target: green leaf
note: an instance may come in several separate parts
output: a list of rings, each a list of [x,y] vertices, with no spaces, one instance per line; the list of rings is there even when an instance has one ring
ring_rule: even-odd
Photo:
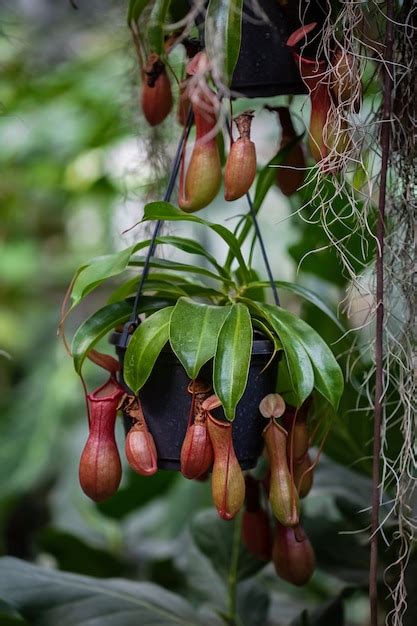
[[[73,286],[71,294],[72,304],[71,308],[73,308],[87,295],[107,279],[121,273],[127,268],[130,258],[135,251],[148,246],[148,241],[145,241],[129,247],[117,253],[107,255],[95,258],[78,270]]]
[[[223,323],[230,311],[230,307],[221,307],[198,303],[185,298],[180,298],[177,303],[172,314],[170,324],[170,342],[173,350],[181,362],[191,380],[196,378],[202,366],[215,355],[219,333]]]
[[[81,325],[76,332],[73,339],[71,348],[75,369],[80,374],[82,366],[87,354],[102,337],[118,325],[126,322],[129,318],[132,311],[133,301],[125,301],[121,301],[112,303],[98,310]],[[138,313],[146,313],[153,312],[169,305],[172,301],[158,297],[151,297],[143,295],[140,300],[138,308]]]
[[[219,235],[225,241],[237,260],[246,279],[250,281],[250,273],[247,267],[241,252],[239,243],[234,234],[227,228],[219,224],[209,222],[194,215],[185,213],[180,210],[168,202],[159,201],[150,203],[145,206],[143,221],[165,220],[168,221],[187,221],[197,223],[208,227]]]
[[[233,74],[239,55],[241,43],[242,19],[242,12],[243,0],[210,0],[207,10],[205,21],[205,38],[206,50],[218,74],[226,86],[230,86]]]
[[[240,268],[236,268],[238,269],[234,272],[234,276],[235,276],[239,285],[245,287],[245,293],[246,297],[256,301],[265,302],[265,292],[264,285],[261,284],[260,278],[258,272],[251,267],[249,271],[251,278],[249,282],[245,281],[245,277],[242,274]]]
[[[346,330],[329,305],[322,300],[315,292],[305,287],[292,282],[282,281],[274,281],[274,284],[279,288],[290,291],[299,295],[321,310],[324,314],[328,316],[342,332],[345,332]],[[247,284],[245,292],[246,296],[254,299],[258,299],[249,294],[249,290],[263,288],[271,287],[271,283],[268,281],[255,281]]]
[[[150,264],[150,268],[155,268],[164,269],[181,272],[188,272],[194,274],[199,274],[205,276],[214,280],[223,282],[225,284],[233,286],[233,281],[220,276],[217,274],[205,268],[197,266],[173,261],[156,257],[151,257]],[[138,266],[144,266],[145,262],[145,257],[134,257],[128,264],[133,267]]]
[[[253,333],[251,319],[248,308],[244,305],[239,303],[232,306],[229,314],[225,320],[219,334],[217,347],[214,359],[213,377],[214,389],[222,403],[225,414],[228,420],[232,421],[235,416],[235,409],[246,387],[251,357]]]
[[[91,545],[78,536],[57,528],[47,527],[42,530],[38,533],[37,540],[39,548],[42,552],[52,556],[55,560],[59,569],[76,573],[84,574],[101,578],[107,578],[115,576],[121,576],[130,570],[126,559],[118,555],[114,554],[109,550]]]
[[[164,27],[169,7],[171,0],[155,0],[155,2],[149,18],[147,32],[149,44],[152,51],[160,55],[164,54]]]
[[[112,579],[106,580],[66,573],[29,564],[20,560],[8,557],[0,559],[0,595],[8,603],[17,609],[32,626],[85,626],[95,624],[105,625],[130,626],[137,624],[144,626],[204,626],[207,622],[200,620],[193,608],[179,596],[151,583],[139,583],[121,579]]]
[[[202,256],[208,260],[217,270],[220,273],[224,272],[223,268],[218,263],[214,257],[197,241],[189,238],[168,235],[157,238],[157,242],[163,244],[169,244],[190,254]]]
[[[282,346],[276,334],[272,332],[269,326],[262,321],[252,316],[252,326],[257,329],[266,337],[272,341],[274,345],[274,353],[271,358],[271,360],[278,350],[282,350]]]
[[[202,297],[213,300],[214,298],[217,302],[220,299],[224,300],[227,296],[227,294],[208,287],[202,286],[198,284],[187,284],[185,283],[181,285],[183,292],[185,292],[187,296],[194,297]]]
[[[188,294],[183,290],[181,286],[177,284],[164,281],[153,281],[151,273],[145,282],[141,293],[145,293],[148,291],[157,292],[159,297],[160,296],[168,297],[174,299]],[[140,275],[128,280],[118,287],[111,295],[108,301],[110,303],[117,302],[135,294],[141,277]]]
[[[116,253],[103,256],[93,259],[78,270],[71,293],[72,304],[71,308],[74,308],[83,298],[109,278],[113,277],[120,274],[126,270],[131,261],[133,255],[140,250],[147,247],[151,242],[150,238],[145,240]],[[211,255],[197,242],[183,237],[167,236],[162,236],[157,239],[157,243],[171,245],[188,253],[202,256],[208,260],[224,278],[230,280],[228,274],[217,262],[215,258]],[[218,279],[220,277],[213,275]]]
[[[98,310],[83,323],[78,329],[74,336],[71,347],[75,370],[80,375],[82,366],[87,354],[102,337],[119,324],[121,324],[127,321],[132,312],[132,304],[125,301],[121,301],[106,306]]]
[[[160,498],[170,490],[177,478],[176,472],[157,472],[153,475],[144,477],[133,471],[129,471],[125,477],[122,484],[114,495],[107,500],[100,502],[97,507],[102,514],[107,518],[111,518],[117,520],[121,520],[132,513],[141,515],[142,509],[154,500]],[[62,569],[69,569],[66,566]],[[91,574],[87,570],[85,573]]]
[[[227,582],[231,566],[231,551],[234,535],[236,520],[230,521],[225,521],[219,518],[217,514],[214,510],[205,510],[198,513],[192,520],[190,527],[192,537],[199,550],[210,560],[216,572]],[[240,581],[252,576],[265,566],[265,563],[257,559],[248,552],[242,542],[240,542],[237,570],[237,580]]]
[[[338,406],[343,390],[344,384],[342,372],[331,350],[317,332],[305,322],[293,314],[281,308],[270,305],[262,305],[264,309],[268,312],[270,318],[278,327],[285,328],[291,337],[293,341],[300,342],[310,360],[314,374],[314,387],[327,399],[335,410]],[[287,348],[283,342],[284,350]]]
[[[0,598],[0,622],[1,626],[26,626],[27,622],[23,618],[21,615],[19,615],[15,608],[10,606],[2,600]]]
[[[343,373],[332,352],[322,338],[314,329],[301,319],[286,310],[269,305],[265,305],[271,309],[275,309],[274,316],[282,321],[301,342],[310,359],[314,372],[314,387],[327,399],[334,409],[337,409],[343,391],[344,385]]]
[[[241,626],[256,626],[268,624],[268,617],[271,601],[271,594],[264,580],[258,580],[258,577],[253,577],[240,583],[237,588],[237,613]],[[282,614],[280,609],[280,619],[282,624]]]
[[[197,282],[195,284],[181,280],[174,280],[178,277],[169,274],[163,275],[164,280],[159,279],[154,280],[155,273],[151,272],[143,287],[143,293],[150,291],[154,292],[159,296],[176,299],[182,296],[187,296],[194,297],[199,296],[214,299],[224,298],[226,294],[222,292],[205,286]],[[137,276],[124,283],[113,292],[108,301],[110,303],[122,300],[132,295],[136,292],[140,278],[140,276]]]
[[[169,337],[169,324],[172,311],[174,307],[166,307],[150,316],[143,322],[139,326],[133,334],[127,348],[124,361],[124,374],[125,382],[136,395],[147,380],[151,372],[156,360]]]
[[[300,406],[310,395],[314,387],[314,372],[308,355],[302,343],[285,318],[283,320],[277,311],[283,311],[277,307],[260,303],[253,303],[252,306],[264,316],[278,336],[283,347],[295,396],[297,401],[297,406]]]
[[[127,20],[129,26],[132,22],[134,23],[138,21],[143,11],[146,7],[149,4],[150,0],[129,0]]]

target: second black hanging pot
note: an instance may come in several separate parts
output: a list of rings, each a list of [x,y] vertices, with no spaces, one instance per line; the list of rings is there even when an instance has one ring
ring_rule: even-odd
[[[313,22],[322,23],[327,10],[320,0],[309,1],[301,0],[291,0],[281,2],[277,0],[244,0],[243,7],[241,45],[239,56],[233,76],[231,87],[233,94],[252,98],[257,97],[271,97],[281,95],[294,95],[307,93],[305,85],[301,79],[298,68],[286,43],[291,33],[301,26],[300,15],[305,23]],[[197,15],[196,22],[199,27],[201,43],[204,47],[204,34],[205,10]]]

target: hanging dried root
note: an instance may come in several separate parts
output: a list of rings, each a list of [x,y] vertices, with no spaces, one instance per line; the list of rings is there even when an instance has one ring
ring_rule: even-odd
[[[354,112],[359,112],[362,100],[362,90],[360,82],[358,78],[359,73],[353,55],[348,53],[342,48],[338,48],[333,55],[332,64],[331,89],[337,103],[343,106],[352,104]]]

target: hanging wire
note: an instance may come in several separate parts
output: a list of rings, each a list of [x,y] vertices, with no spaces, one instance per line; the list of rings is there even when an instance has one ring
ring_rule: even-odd
[[[269,260],[266,252],[266,248],[263,240],[257,217],[249,191],[247,192],[246,197],[255,231],[260,247],[268,278],[270,282],[274,301],[277,306],[280,306],[280,301],[273,275]],[[226,117],[226,122],[225,124],[230,138],[233,142],[232,128],[227,116]]]
[[[138,326],[138,308],[144,285],[149,273],[151,259],[155,252],[157,245],[157,238],[164,220],[157,220],[155,224],[153,232],[144,263],[143,269],[136,294],[130,318],[123,328],[122,334],[118,343],[119,347],[126,347],[129,334]],[[178,144],[166,190],[162,200],[168,202],[171,198],[175,185],[185,144],[192,126],[194,117],[192,109],[190,109],[185,127]]]

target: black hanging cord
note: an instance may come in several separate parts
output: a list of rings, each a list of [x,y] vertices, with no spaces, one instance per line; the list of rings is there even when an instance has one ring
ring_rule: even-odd
[[[257,217],[250,194],[247,191],[246,197],[249,207],[251,216],[254,226],[257,239],[258,239],[268,278],[270,282],[274,301],[277,306],[280,306],[280,301],[278,293],[272,272],[269,260],[267,255],[265,245],[262,236]],[[231,124],[226,116],[226,124],[227,130],[231,140],[233,141],[232,131]]]
[[[274,279],[263,239],[261,233],[255,210],[253,204],[250,194],[247,191],[246,197],[250,210],[251,215],[254,225],[255,230],[259,243],[265,266],[270,283],[275,304],[280,307],[280,301],[276,285]]]
[[[122,334],[118,343],[119,347],[126,347],[129,334],[137,327],[138,321],[138,308],[144,285],[149,273],[151,259],[155,252],[157,245],[157,239],[163,220],[156,221],[152,236],[145,260],[142,273],[136,294],[131,315],[129,320],[124,326]],[[172,193],[174,189],[181,161],[184,146],[192,126],[194,117],[192,109],[190,109],[185,127],[179,142],[174,159],[172,168],[167,187],[162,201],[168,202],[171,198]]]

